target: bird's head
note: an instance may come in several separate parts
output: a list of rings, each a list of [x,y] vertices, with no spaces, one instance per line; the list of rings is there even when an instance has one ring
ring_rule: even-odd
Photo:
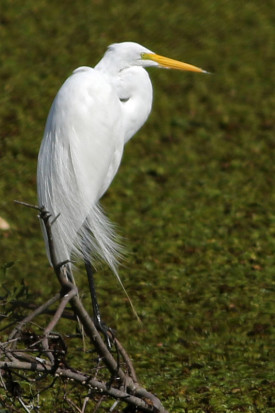
[[[158,67],[163,68],[206,73],[208,73],[202,69],[192,65],[162,56],[157,54],[137,43],[131,42],[124,42],[120,43],[116,43],[109,46],[103,58],[97,66],[108,66],[109,70],[112,66],[113,71],[119,71],[133,66],[150,67]]]

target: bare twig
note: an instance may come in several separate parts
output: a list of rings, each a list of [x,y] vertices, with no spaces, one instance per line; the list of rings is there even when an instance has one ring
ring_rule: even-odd
[[[77,288],[73,281],[73,277],[69,259],[62,263],[57,262],[55,244],[51,226],[56,224],[59,216],[51,218],[50,214],[45,208],[19,201],[14,202],[40,211],[40,216],[47,233],[49,253],[54,270],[61,286],[61,291],[22,320],[17,325],[10,334],[7,344],[0,347],[0,352],[4,357],[4,361],[0,360],[0,368],[4,372],[1,381],[5,383],[5,372],[9,375],[12,370],[32,371],[43,377],[50,376],[54,377],[52,384],[44,389],[53,386],[56,378],[68,379],[80,384],[88,390],[88,395],[85,399],[82,408],[77,407],[71,397],[65,397],[68,403],[80,412],[84,413],[89,399],[96,393],[102,396],[95,407],[94,412],[98,410],[102,402],[107,396],[117,400],[110,411],[114,410],[117,402],[123,401],[141,411],[156,413],[168,413],[164,408],[158,398],[140,386],[137,379],[133,365],[129,356],[117,338],[112,336],[116,351],[116,357],[111,353],[94,324],[92,319],[86,310],[78,294]],[[51,334],[62,316],[68,303],[70,303],[76,318],[81,324],[86,334],[100,358],[100,365],[96,366],[94,376],[69,367],[66,362],[63,349],[65,345],[60,336],[53,350],[50,348],[56,339]],[[36,317],[47,310],[60,299],[60,303],[48,325],[44,329],[43,336],[32,335],[36,340],[32,342],[26,350],[18,346],[20,340],[24,343],[23,328]],[[29,408],[24,402],[21,396],[21,405],[27,412]],[[41,353],[47,355],[46,359],[41,359]],[[105,376],[101,380],[103,364]],[[104,378],[109,370],[109,380]],[[40,376],[36,381],[41,380]]]
[[[30,314],[17,324],[14,330],[13,329],[11,333],[9,336],[9,341],[11,341],[15,338],[20,334],[23,327],[28,323],[34,319],[34,318],[42,313],[58,300],[59,300],[60,296],[60,294],[59,293],[54,296],[55,297],[50,298],[47,302],[43,304],[36,309]]]
[[[40,207],[36,205],[30,204],[22,201],[14,200],[14,202],[20,205],[22,205],[30,208],[35,209],[39,211],[40,211]]]
[[[136,374],[131,360],[124,348],[117,338],[115,336],[115,339],[116,345],[124,360],[125,361],[128,368],[130,377],[132,378],[133,382],[137,383],[138,382]]]
[[[130,394],[123,390],[112,387],[109,388],[107,384],[96,380],[92,379],[86,375],[80,372],[72,371],[72,369],[58,368],[55,372],[55,376],[59,376],[65,378],[72,379],[77,382],[88,388],[90,388],[99,393],[108,395],[117,399],[120,399],[139,408],[143,411],[150,412],[169,413],[163,408],[156,410],[156,406],[148,404],[146,401],[136,396]],[[12,362],[0,362],[0,366],[3,370],[10,369],[32,370],[34,369],[39,372],[44,372],[46,369],[50,374],[51,370],[48,366],[42,366],[39,362],[35,367],[31,363],[16,361]],[[144,391],[144,397],[151,395],[151,394]],[[149,398],[146,400],[151,400],[151,397]]]
[[[100,406],[101,406],[103,401],[106,396],[105,395],[101,396],[101,397],[97,403],[94,409],[93,408],[93,413],[97,413],[99,410]]]
[[[58,308],[53,318],[44,331],[44,337],[42,341],[42,345],[52,363],[54,363],[54,358],[51,352],[49,351],[48,338],[49,333],[53,330],[58,321],[59,321],[66,306],[73,296],[77,294],[77,291],[76,286],[69,291],[69,293],[63,296]]]

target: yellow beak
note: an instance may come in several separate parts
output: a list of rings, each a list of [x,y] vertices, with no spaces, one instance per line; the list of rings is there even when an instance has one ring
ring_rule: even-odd
[[[159,55],[152,53],[143,53],[142,55],[142,59],[149,60],[151,60],[158,63],[161,67],[165,68],[169,68],[178,70],[189,71],[205,73],[209,73],[208,72],[198,67],[182,62],[172,59]]]

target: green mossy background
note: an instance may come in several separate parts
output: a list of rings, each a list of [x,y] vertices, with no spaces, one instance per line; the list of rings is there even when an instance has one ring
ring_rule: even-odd
[[[120,271],[121,277],[143,321],[141,328],[135,320],[119,284],[105,267],[100,269],[97,278],[99,297],[105,321],[116,330],[119,338],[132,356],[141,382],[159,396],[168,410],[176,413],[275,412],[274,313],[275,234],[274,161],[274,17],[271,1],[167,1],[85,0],[57,2],[52,0],[2,0],[0,7],[0,82],[0,216],[9,222],[11,230],[0,232],[1,252],[1,265],[14,260],[14,265],[1,275],[1,283],[10,288],[23,280],[41,301],[57,290],[58,285],[47,262],[39,225],[35,211],[13,204],[14,198],[36,204],[36,161],[47,114],[57,90],[74,68],[84,65],[95,66],[109,43],[128,40],[140,43],[158,53],[197,65],[213,73],[209,75],[149,69],[154,88],[154,106],[148,122],[126,147],[122,165],[111,187],[102,202],[110,218],[117,223],[129,253]],[[81,270],[77,278],[81,292],[87,292],[85,273]]]

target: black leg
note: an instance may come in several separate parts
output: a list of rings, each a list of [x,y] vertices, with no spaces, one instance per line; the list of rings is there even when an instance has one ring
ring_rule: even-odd
[[[112,335],[114,334],[112,330],[101,321],[101,317],[98,303],[96,293],[94,280],[93,271],[94,273],[93,268],[90,261],[84,259],[85,266],[87,274],[89,285],[91,295],[93,311],[94,316],[94,320],[96,328],[102,332],[105,338],[108,347],[110,350],[112,345],[111,343],[110,336],[108,333],[109,331]]]

